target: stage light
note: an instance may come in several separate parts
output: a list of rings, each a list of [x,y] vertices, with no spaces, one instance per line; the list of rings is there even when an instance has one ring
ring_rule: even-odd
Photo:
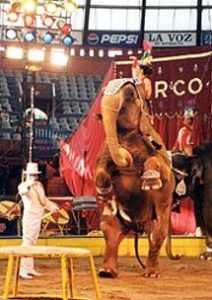
[[[43,50],[35,48],[33,48],[29,50],[28,53],[28,60],[35,62],[40,62],[44,61],[44,58],[45,54]]]
[[[58,28],[59,29],[60,29],[67,23],[63,20],[62,19],[58,20],[56,24]]]
[[[33,27],[35,23],[35,16],[28,14],[27,14],[23,16],[24,22],[25,27]]]
[[[75,39],[70,35],[66,35],[62,40],[62,43],[67,47],[73,46],[71,45],[74,43]]]
[[[25,33],[24,36],[24,41],[28,42],[32,42],[36,41],[36,33],[33,31],[29,31]]]
[[[51,63],[55,65],[65,66],[67,64],[68,60],[68,56],[66,55],[62,52],[52,52],[51,55]]]
[[[61,33],[66,35],[70,33],[72,28],[70,24],[65,23],[60,29]]]
[[[23,0],[23,9],[25,13],[27,13],[32,14],[36,12],[37,5],[37,1],[35,0]]]
[[[64,7],[67,11],[69,13],[73,13],[78,7],[78,5],[75,1],[71,0],[64,0]]]
[[[10,29],[6,29],[6,38],[10,40],[15,40],[17,37],[17,30],[12,28],[8,28]]]
[[[22,7],[22,0],[18,0],[20,1],[14,1],[11,6],[11,11],[18,12],[20,12]]]
[[[24,51],[22,48],[14,47],[7,47],[6,52],[6,56],[7,58],[18,59],[23,59]]]
[[[46,44],[51,44],[54,39],[55,35],[54,34],[50,32],[46,32],[42,37],[43,42]]]
[[[51,15],[56,13],[57,7],[56,3],[55,3],[52,1],[47,1],[44,5],[45,10],[48,14],[52,14]]]
[[[44,16],[42,21],[44,26],[48,27],[46,28],[51,28],[52,27],[55,20],[53,17],[47,15],[45,16]]]
[[[18,13],[14,11],[11,11],[9,12],[7,18],[8,16],[8,21],[11,22],[17,22],[19,17],[19,13]]]

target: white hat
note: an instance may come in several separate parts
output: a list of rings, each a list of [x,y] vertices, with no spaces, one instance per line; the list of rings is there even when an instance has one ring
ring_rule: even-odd
[[[38,164],[33,162],[29,162],[28,164],[27,162],[27,167],[25,171],[24,170],[24,174],[38,174],[42,173],[38,170]]]

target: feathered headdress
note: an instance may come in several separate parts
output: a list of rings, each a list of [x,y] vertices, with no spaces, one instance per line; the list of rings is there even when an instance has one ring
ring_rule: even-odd
[[[152,54],[151,56],[152,45],[151,43],[145,40],[143,42],[143,50],[144,50],[143,54],[141,58],[141,64],[142,66],[146,66],[151,65],[151,63],[153,59]]]
[[[132,70],[132,76],[134,80],[139,80],[139,77],[140,69],[145,67],[145,68],[149,70],[149,74],[151,74],[152,70],[151,67],[151,63],[153,58],[151,54],[152,46],[150,42],[144,40],[143,43],[143,49],[144,51],[142,56],[140,60],[137,59],[137,57],[133,57]],[[146,73],[147,75],[147,71],[146,69]]]
[[[194,116],[194,110],[192,106],[188,105],[186,105],[184,109],[184,118],[193,118]]]

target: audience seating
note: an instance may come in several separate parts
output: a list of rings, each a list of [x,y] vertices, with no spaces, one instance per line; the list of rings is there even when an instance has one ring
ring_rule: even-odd
[[[35,78],[37,83],[55,83],[56,99],[56,104],[55,117],[49,119],[49,126],[47,126],[46,133],[50,130],[57,131],[57,135],[61,130],[61,136],[67,135],[75,130],[83,116],[85,116],[89,109],[91,103],[95,98],[100,85],[103,79],[102,75],[84,75],[80,74],[76,75],[64,74],[45,72],[37,72]],[[30,83],[33,80],[32,75],[20,70],[10,70],[0,69],[0,113],[6,110],[9,115],[9,121],[4,121],[0,120],[1,138],[19,140],[21,140],[21,131],[17,130],[17,126],[21,126],[20,115],[22,111],[22,107],[19,98],[19,85],[25,80]]]

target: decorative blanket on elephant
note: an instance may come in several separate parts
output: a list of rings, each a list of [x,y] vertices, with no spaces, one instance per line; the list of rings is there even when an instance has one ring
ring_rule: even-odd
[[[131,83],[135,84],[135,80],[134,82],[133,78],[120,78],[122,79],[117,79],[110,81],[106,88],[104,92],[105,95],[112,95],[116,94],[123,85],[127,83]]]

